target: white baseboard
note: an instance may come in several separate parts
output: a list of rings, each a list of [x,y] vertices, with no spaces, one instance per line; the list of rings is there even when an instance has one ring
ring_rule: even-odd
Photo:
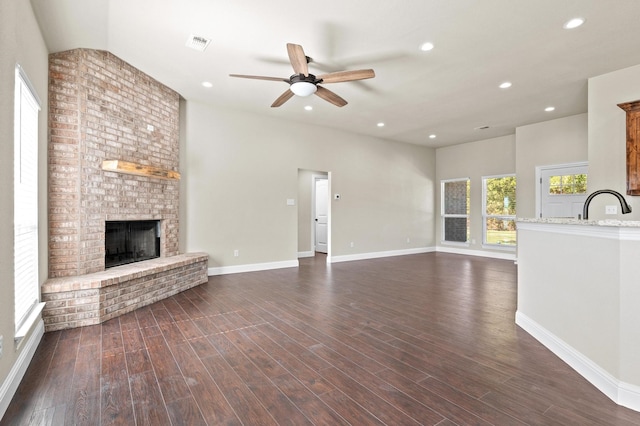
[[[4,381],[0,387],[0,420],[3,417],[19,385],[25,374],[39,344],[44,334],[44,323],[41,318],[36,324],[34,329],[31,335],[23,347],[18,358]]]
[[[622,382],[616,378],[559,338],[521,312],[516,312],[516,324],[522,328],[546,347],[613,401],[617,404],[640,412],[640,386]]]
[[[424,248],[419,248],[399,250],[375,252],[353,254],[353,255],[332,256],[327,259],[327,263],[335,263],[359,260],[364,260],[378,258],[425,253],[436,251],[434,247],[426,247]]]
[[[484,257],[507,260],[511,260],[516,261],[516,256],[514,252],[499,252],[484,250],[472,250],[464,248],[453,247],[443,246],[437,246],[436,251],[441,252],[474,256]]]
[[[398,250],[376,252],[358,253],[350,255],[344,255],[327,257],[327,263],[336,263],[361,260],[407,255],[418,254],[433,252],[445,252],[457,254],[487,257],[492,258],[511,260],[516,260],[515,253],[505,253],[445,247],[440,246],[438,247],[426,247]],[[277,269],[293,267],[298,267],[300,263],[296,260],[288,261],[228,266],[214,267],[208,268],[208,276]],[[304,251],[297,254],[298,258],[313,257],[316,253],[312,251]]]
[[[253,264],[236,265],[232,266],[212,267],[208,268],[208,276],[229,274],[260,271],[296,267],[300,266],[298,260],[274,262]]]

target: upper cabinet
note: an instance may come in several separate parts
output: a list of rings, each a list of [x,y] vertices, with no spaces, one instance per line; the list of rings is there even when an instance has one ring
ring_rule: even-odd
[[[619,107],[626,111],[626,156],[627,178],[627,195],[640,195],[640,100],[631,102],[618,104]]]

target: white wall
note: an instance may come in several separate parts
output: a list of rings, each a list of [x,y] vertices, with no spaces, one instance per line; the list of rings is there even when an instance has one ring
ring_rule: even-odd
[[[25,349],[25,339],[19,348],[14,344],[14,289],[13,266],[13,189],[14,93],[14,72],[16,63],[20,64],[27,74],[41,101],[39,145],[40,154],[39,163],[41,174],[39,178],[40,193],[39,197],[40,261],[40,282],[47,278],[47,215],[46,194],[47,182],[46,178],[47,162],[47,98],[48,54],[29,1],[0,1],[0,183],[0,242],[0,321],[0,333],[4,338],[4,349],[0,361],[0,399],[8,384],[8,375],[15,370],[16,364]],[[2,405],[4,401],[0,400],[0,416]]]
[[[470,177],[470,241],[475,240],[475,244],[471,243],[468,249],[485,251],[488,256],[490,252],[505,252],[500,250],[482,249],[483,229],[482,220],[482,177],[489,176],[515,173],[515,135],[506,136],[436,149],[436,174],[437,190],[435,200],[437,214],[435,224],[437,242],[439,249],[444,249],[448,246],[442,242],[442,224],[440,218],[440,180]]]
[[[588,185],[590,191],[607,188],[615,190],[623,194],[633,210],[631,214],[614,216],[606,215],[607,219],[613,218],[627,220],[640,220],[640,203],[636,197],[626,195],[626,113],[616,105],[640,99],[640,65],[628,68],[589,79],[588,101],[589,109],[588,141],[589,175]],[[611,195],[600,195],[594,199],[590,207],[590,219],[605,219],[604,206],[610,204],[618,204],[617,200]]]
[[[517,182],[517,217],[535,217],[536,209],[536,167],[581,162],[587,161],[588,140],[587,136],[588,116],[586,113],[529,125],[516,128],[516,161],[515,165]]]
[[[296,260],[298,251],[298,206],[286,206],[286,200],[298,196],[298,169],[331,171],[331,193],[340,193],[342,198],[331,205],[332,236],[332,257],[433,247],[435,153],[433,149],[356,135],[341,131],[305,125],[209,106],[195,102],[186,102],[184,123],[185,129],[181,171],[186,177],[181,198],[181,232],[186,232],[184,250],[189,251],[204,251],[210,254],[210,267],[258,264]],[[232,256],[237,248],[240,256]]]

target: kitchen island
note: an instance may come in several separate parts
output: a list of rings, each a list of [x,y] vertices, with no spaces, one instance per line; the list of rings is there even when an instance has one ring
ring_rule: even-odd
[[[566,362],[616,403],[640,412],[640,221],[556,219],[521,219],[517,220],[518,238],[518,295],[516,323]]]

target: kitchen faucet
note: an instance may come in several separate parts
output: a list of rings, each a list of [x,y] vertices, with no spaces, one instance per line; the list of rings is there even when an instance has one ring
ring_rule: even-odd
[[[583,219],[588,220],[588,208],[591,201],[594,197],[600,194],[605,193],[611,194],[617,197],[621,205],[622,210],[622,214],[626,214],[631,213],[632,209],[621,194],[613,190],[607,189],[598,190],[589,195],[586,200],[584,204],[583,211]]]

